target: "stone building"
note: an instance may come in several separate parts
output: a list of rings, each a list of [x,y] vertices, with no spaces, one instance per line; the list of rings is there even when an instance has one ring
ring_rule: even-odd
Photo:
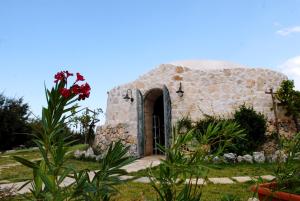
[[[257,111],[264,113],[270,119],[274,119],[274,114],[272,110],[272,97],[264,92],[270,88],[277,89],[282,81],[288,78],[281,73],[269,69],[261,68],[253,68],[228,62],[216,61],[184,61],[168,64],[162,64],[134,81],[114,88],[108,92],[106,115],[106,121],[104,125],[97,128],[97,132],[95,144],[99,149],[105,149],[110,142],[120,139],[131,146],[130,153],[140,157],[159,153],[156,146],[157,143],[167,146],[170,144],[172,126],[180,117],[189,116],[194,120],[200,119],[205,114],[226,117],[230,117],[232,114],[240,105],[245,104],[251,106]]]

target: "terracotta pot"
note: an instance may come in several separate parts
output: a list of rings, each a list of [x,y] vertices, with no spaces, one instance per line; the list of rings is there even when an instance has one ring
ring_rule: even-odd
[[[300,201],[300,195],[293,194],[285,192],[271,190],[275,187],[276,187],[276,183],[272,182],[273,183],[267,183],[261,184],[258,186],[252,186],[251,189],[253,192],[257,192],[260,201]]]

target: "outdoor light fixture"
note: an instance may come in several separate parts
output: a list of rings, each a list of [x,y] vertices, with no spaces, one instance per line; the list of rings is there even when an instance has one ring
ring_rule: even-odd
[[[134,99],[132,96],[132,90],[131,89],[127,89],[126,95],[123,97],[127,103],[130,99],[131,103],[132,101],[133,103]]]
[[[183,97],[184,91],[182,89],[182,84],[180,81],[180,84],[179,89],[175,92],[177,93],[179,97]]]

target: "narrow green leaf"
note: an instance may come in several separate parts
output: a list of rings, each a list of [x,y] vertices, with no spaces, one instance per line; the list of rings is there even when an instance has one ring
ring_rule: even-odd
[[[35,163],[28,160],[24,158],[17,156],[13,156],[14,159],[25,166],[33,169],[36,168],[38,168],[36,164]]]

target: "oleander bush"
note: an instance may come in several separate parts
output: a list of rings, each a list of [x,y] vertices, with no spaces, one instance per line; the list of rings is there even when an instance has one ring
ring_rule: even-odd
[[[227,121],[229,122],[209,123],[206,130],[200,132],[195,129],[197,128],[192,128],[183,133],[178,133],[179,129],[175,126],[173,130],[172,142],[170,147],[159,146],[162,152],[166,155],[166,159],[161,161],[161,163],[157,170],[154,173],[149,167],[148,172],[148,177],[151,181],[151,185],[155,191],[157,196],[157,200],[164,201],[200,201],[203,193],[204,183],[207,182],[207,175],[209,171],[208,163],[206,161],[206,157],[209,151],[209,148],[214,145],[218,148],[212,153],[213,157],[221,155],[228,147],[232,147],[231,142],[233,138],[244,138],[243,130],[240,129],[236,123]],[[176,124],[180,126],[183,124]]]
[[[69,139],[70,135],[66,133],[65,125],[70,117],[75,114],[78,107],[77,102],[85,99],[89,97],[91,88],[88,83],[81,83],[85,80],[83,76],[78,73],[76,75],[76,80],[70,84],[68,79],[74,75],[66,70],[55,74],[55,86],[50,89],[45,89],[47,104],[42,110],[42,126],[39,133],[35,133],[33,141],[38,148],[43,160],[34,161],[34,162],[18,156],[14,156],[15,160],[32,169],[33,177],[28,183],[31,183],[32,188],[30,196],[25,196],[27,200],[46,201],[85,200],[110,200],[111,196],[116,193],[115,185],[122,183],[117,176],[127,173],[120,168],[128,164],[133,160],[126,155],[129,148],[124,146],[119,142],[112,144],[99,162],[99,172],[95,172],[95,177],[92,179],[89,178],[89,170],[85,170],[78,172],[70,165],[67,162],[67,154],[73,142]],[[68,186],[64,185],[64,180],[69,177],[76,180]]]
[[[246,133],[242,126],[233,119],[227,119],[219,117],[209,116],[211,115],[206,115],[201,119],[193,122],[190,117],[184,117],[177,121],[176,126],[177,132],[180,134],[184,134],[184,132],[189,130],[194,129],[193,136],[194,134],[195,139],[205,147],[206,147],[207,154],[213,154],[220,151],[219,147],[223,147],[224,143],[228,143],[221,152],[239,152],[239,145],[236,143],[242,143],[246,142],[245,135],[246,137]],[[208,140],[210,142],[208,145]]]

